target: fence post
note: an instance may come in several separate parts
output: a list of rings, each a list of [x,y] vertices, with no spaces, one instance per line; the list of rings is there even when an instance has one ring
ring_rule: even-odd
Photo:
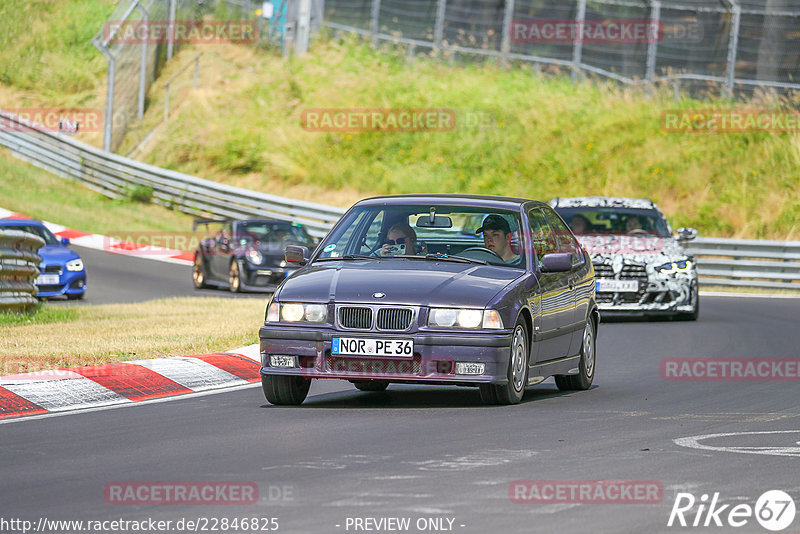
[[[299,6],[296,30],[295,51],[296,55],[303,55],[308,51],[310,36],[310,17],[311,13],[310,4],[310,0],[299,0]]]
[[[654,81],[657,56],[658,39],[662,37],[660,17],[661,8],[661,4],[660,0],[651,0],[651,10],[649,26],[651,30],[649,35],[647,55],[646,66],[646,80],[651,86]],[[652,33],[655,29],[655,35]]]
[[[167,45],[167,60],[169,60],[173,57],[174,47],[174,43],[176,11],[176,0],[169,0],[169,12],[168,31],[167,35],[168,40]]]
[[[585,20],[586,4],[586,0],[578,0],[578,4],[575,21],[577,32],[577,36],[573,36],[574,42],[572,64],[573,62],[573,69],[571,74],[571,78],[573,82],[577,81],[580,73],[580,68],[582,53],[583,35],[583,31]]]
[[[735,74],[735,65],[737,54],[739,32],[741,13],[741,9],[736,0],[727,0],[731,5],[731,16],[732,16],[727,59],[726,74],[726,78],[722,93],[723,97],[732,97],[733,93]]]
[[[378,41],[377,34],[379,30],[379,19],[381,0],[372,0],[371,15],[370,29],[371,33],[371,43],[373,48],[376,48]]]
[[[434,53],[438,54],[441,48],[443,40],[443,31],[447,0],[437,0],[437,7],[435,24],[434,35]]]
[[[142,120],[144,114],[146,87],[147,65],[147,56],[148,46],[147,41],[145,38],[142,44],[140,60],[140,75],[138,93],[137,117]],[[141,10],[145,27],[148,27],[149,17],[149,13],[140,3],[136,6]]]
[[[506,58],[510,52],[510,34],[512,21],[515,8],[515,0],[506,0],[503,19],[501,51]]]

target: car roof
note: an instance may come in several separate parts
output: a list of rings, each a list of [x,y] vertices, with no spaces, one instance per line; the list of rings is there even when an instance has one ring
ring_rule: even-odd
[[[9,218],[7,219],[0,219],[0,226],[40,226],[44,227],[44,225],[41,221],[33,219],[23,219]]]
[[[395,205],[422,204],[434,202],[441,205],[453,205],[466,204],[481,207],[504,209],[519,209],[524,204],[547,205],[542,202],[525,198],[482,195],[429,194],[407,194],[405,195],[389,195],[372,197],[360,201],[355,205],[360,206]]]
[[[645,198],[617,197],[591,196],[585,196],[583,197],[556,197],[550,201],[550,205],[555,208],[592,207],[610,207],[627,208],[650,209],[658,209],[652,200]]]

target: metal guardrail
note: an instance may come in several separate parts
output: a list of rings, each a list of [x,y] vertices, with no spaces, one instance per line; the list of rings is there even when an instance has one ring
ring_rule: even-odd
[[[290,199],[230,186],[146,164],[93,147],[26,121],[0,110],[5,127],[0,129],[0,145],[5,146],[15,155],[55,174],[83,182],[90,188],[106,196],[113,198],[124,196],[136,188],[152,188],[152,201],[193,215],[235,218],[275,218],[304,224],[312,236],[322,237],[346,210],[340,208]]]
[[[13,154],[53,173],[83,182],[92,189],[112,198],[123,196],[132,186],[152,187],[153,201],[194,215],[239,218],[267,217],[303,223],[314,237],[322,237],[343,214],[344,209],[286,198],[229,186],[149,165],[98,149],[35,125],[24,123],[18,129],[0,128],[0,145],[8,147]],[[702,282],[709,285],[718,285],[761,288],[800,289],[800,242],[725,239],[721,238],[698,238],[688,244],[688,251],[698,256],[698,267]],[[9,120],[17,120],[16,116],[0,111],[0,117]]]
[[[39,275],[39,266],[42,260],[37,251],[46,243],[42,238],[33,234],[14,230],[0,230],[0,311],[18,311],[34,306],[37,302],[36,295],[38,291],[34,283],[35,278]]]
[[[688,244],[689,252],[697,255],[698,275],[702,284],[711,285],[800,290],[800,241],[743,240],[720,238],[698,238]]]

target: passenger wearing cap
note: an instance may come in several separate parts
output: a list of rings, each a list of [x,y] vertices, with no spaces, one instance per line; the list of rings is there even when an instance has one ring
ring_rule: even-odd
[[[504,262],[509,263],[517,261],[521,258],[511,250],[511,234],[509,224],[505,218],[499,215],[491,214],[485,218],[481,227],[476,230],[476,234],[483,233],[485,247],[496,253]]]

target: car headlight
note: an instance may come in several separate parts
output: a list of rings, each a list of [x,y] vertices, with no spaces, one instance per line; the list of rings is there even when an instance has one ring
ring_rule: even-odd
[[[249,261],[254,264],[259,265],[263,262],[263,256],[258,249],[251,249],[247,252],[246,256]]]
[[[66,269],[69,271],[80,271],[84,270],[84,262],[79,258],[70,261],[66,263]]]
[[[465,309],[441,308],[431,308],[429,312],[428,321],[428,326],[436,327],[455,328],[465,328],[472,329],[476,328],[495,329],[502,329],[503,325],[502,321],[497,311],[493,310]]]
[[[305,322],[322,323],[327,321],[327,305],[320,304],[287,303],[281,304],[274,301],[268,308],[266,321],[271,322],[276,322],[280,321],[287,322]]]
[[[676,262],[670,262],[657,266],[655,269],[656,272],[664,274],[673,274],[679,272],[686,272],[692,269],[692,260],[681,260]]]

